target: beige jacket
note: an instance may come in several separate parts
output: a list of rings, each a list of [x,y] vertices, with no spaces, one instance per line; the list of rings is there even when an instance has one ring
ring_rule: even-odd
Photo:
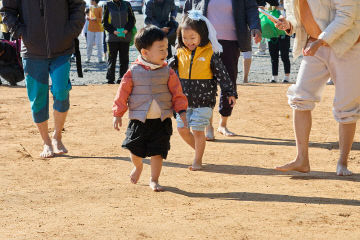
[[[355,43],[358,39],[360,34],[360,0],[308,0],[308,3],[314,18],[322,31],[319,37],[321,39],[328,43],[337,56],[341,56],[349,50]],[[296,37],[294,42],[293,53],[294,59],[301,55],[302,51],[306,44],[307,38],[307,34],[300,21],[299,12],[299,0],[285,0],[284,5],[286,10],[287,20],[291,23],[293,27],[290,35],[296,32]]]

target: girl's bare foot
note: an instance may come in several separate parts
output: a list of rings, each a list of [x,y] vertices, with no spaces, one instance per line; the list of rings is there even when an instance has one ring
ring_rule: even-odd
[[[151,178],[150,181],[149,185],[152,190],[156,192],[160,192],[164,191],[164,188],[160,185],[159,184],[157,181],[153,181]]]
[[[197,171],[202,170],[202,165],[201,164],[193,163],[192,166],[189,166],[189,170],[193,171]]]
[[[51,145],[44,144],[43,150],[40,154],[40,157],[43,158],[49,158],[54,157],[54,153],[53,148]]]
[[[289,163],[282,166],[275,167],[276,170],[285,172],[290,171],[296,171],[304,173],[306,173],[310,171],[310,167],[308,163],[305,162],[305,163],[302,162],[298,159],[295,160]]]
[[[236,136],[236,134],[230,131],[225,127],[219,126],[217,130],[217,131],[225,136]]]
[[[340,163],[337,164],[336,174],[339,176],[349,176],[353,174],[350,170],[348,170],[347,166],[344,165]]]
[[[131,183],[136,184],[138,181],[141,175],[143,169],[142,165],[141,167],[134,167],[132,171],[131,170],[130,179]]]
[[[59,155],[63,154],[68,153],[68,151],[63,144],[61,140],[58,140],[54,138],[52,140],[52,144],[54,151],[55,154],[59,154]]]
[[[206,130],[206,135],[205,133],[206,141],[214,141],[215,139],[214,132],[214,128],[211,126],[209,126]]]

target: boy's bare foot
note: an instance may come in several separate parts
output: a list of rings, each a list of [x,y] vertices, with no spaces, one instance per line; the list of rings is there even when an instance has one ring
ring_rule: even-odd
[[[230,131],[225,127],[219,126],[217,130],[217,131],[225,136],[236,136],[236,134]]]
[[[349,176],[353,174],[350,170],[348,170],[347,166],[344,165],[340,163],[337,164],[336,174],[339,176]]]
[[[159,184],[159,183],[150,179],[150,181],[149,185],[152,190],[156,192],[160,192],[164,191],[164,188],[160,185]]]
[[[136,184],[138,181],[141,175],[143,169],[142,165],[141,167],[134,167],[132,171],[131,170],[130,179],[131,183]]]
[[[193,163],[192,166],[189,166],[189,170],[192,171],[197,171],[202,170],[202,165],[201,164]]]
[[[54,138],[52,140],[52,144],[54,151],[55,154],[59,154],[59,155],[63,154],[68,153],[68,151],[63,144],[61,140],[58,140]]]
[[[205,134],[206,140],[207,141],[214,141],[215,139],[214,132],[214,128],[211,126],[209,126],[206,130],[206,136]]]
[[[43,158],[49,158],[54,157],[54,153],[53,148],[51,145],[44,144],[43,150],[40,154],[40,157]]]
[[[301,163],[298,159],[282,166],[275,167],[276,170],[285,172],[290,171],[296,171],[304,173],[306,173],[310,171],[310,166],[308,164],[304,163]]]

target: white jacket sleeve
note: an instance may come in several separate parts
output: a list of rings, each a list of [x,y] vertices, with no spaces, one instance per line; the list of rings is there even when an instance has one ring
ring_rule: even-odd
[[[348,30],[352,27],[356,17],[357,11],[357,5],[356,0],[333,0],[336,10],[335,17],[331,23],[327,26],[319,36],[319,38],[331,45],[332,43]]]

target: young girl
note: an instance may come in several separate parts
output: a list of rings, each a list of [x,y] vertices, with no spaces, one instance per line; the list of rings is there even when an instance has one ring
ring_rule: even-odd
[[[226,93],[230,104],[235,105],[237,94],[233,85],[219,55],[222,49],[216,38],[216,31],[207,18],[202,15],[200,11],[190,10],[179,27],[177,35],[179,45],[174,59],[170,64],[173,68],[177,69],[183,90],[188,100],[187,118],[188,126],[185,126],[177,114],[177,124],[179,133],[186,143],[190,145],[195,151],[195,156],[190,170],[200,170],[202,167],[202,159],[206,142],[204,130],[209,123],[216,101],[217,83],[220,83],[221,90]],[[192,128],[192,133],[189,129]]]

